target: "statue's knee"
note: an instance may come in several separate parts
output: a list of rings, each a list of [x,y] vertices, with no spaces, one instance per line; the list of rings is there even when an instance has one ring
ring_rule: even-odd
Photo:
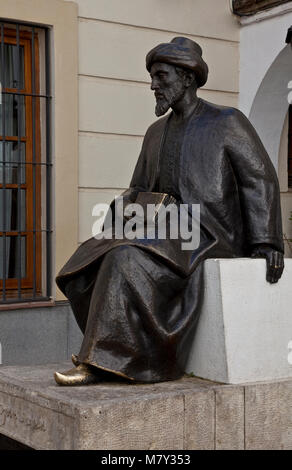
[[[120,265],[124,263],[128,263],[137,256],[137,252],[138,248],[131,246],[120,246],[114,248],[107,253],[106,256],[107,261],[117,263]]]

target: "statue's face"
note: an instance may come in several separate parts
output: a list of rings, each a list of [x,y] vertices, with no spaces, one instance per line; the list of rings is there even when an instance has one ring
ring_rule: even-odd
[[[157,62],[152,65],[150,73],[151,79],[151,89],[154,90],[156,101],[156,105],[155,112],[158,117],[163,115],[180,100],[181,100],[184,95],[185,91],[185,87],[183,81],[181,77],[177,72],[174,66],[164,63]]]

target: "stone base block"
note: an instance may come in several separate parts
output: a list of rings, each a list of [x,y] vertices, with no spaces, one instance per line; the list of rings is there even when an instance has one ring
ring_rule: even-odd
[[[292,259],[285,259],[285,269],[282,277],[277,284],[270,284],[265,280],[266,264],[264,259],[210,259],[205,262],[205,290],[204,303],[194,340],[193,346],[187,367],[187,372],[192,372],[196,376],[224,383],[236,384],[257,381],[275,380],[292,376],[292,289],[291,285],[292,273]]]
[[[35,449],[60,450],[66,449],[117,450],[201,450],[280,449],[292,449],[292,435],[291,431],[292,417],[291,399],[292,395],[292,380],[242,385],[225,385],[190,377],[185,377],[177,381],[143,385],[130,385],[123,382],[105,383],[83,387],[60,387],[54,382],[53,375],[54,370],[63,370],[70,367],[69,363],[43,366],[16,366],[0,367],[0,447],[6,444],[4,436],[17,441],[15,448],[26,446]]]

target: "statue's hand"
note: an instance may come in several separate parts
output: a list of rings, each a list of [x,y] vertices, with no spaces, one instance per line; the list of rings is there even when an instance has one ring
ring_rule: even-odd
[[[266,280],[271,283],[277,283],[281,277],[283,272],[284,266],[284,254],[276,250],[271,245],[265,244],[258,244],[253,250],[250,257],[261,258],[266,258],[267,267],[266,276]]]

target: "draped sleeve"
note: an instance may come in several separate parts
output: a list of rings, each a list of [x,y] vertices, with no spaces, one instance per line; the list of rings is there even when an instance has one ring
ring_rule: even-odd
[[[249,121],[240,111],[233,109],[230,113],[228,129],[225,136],[225,149],[236,177],[237,182],[244,229],[246,239],[249,245],[264,243],[272,244],[277,250],[284,252],[283,242],[279,184],[275,169],[261,141],[254,128]]]

